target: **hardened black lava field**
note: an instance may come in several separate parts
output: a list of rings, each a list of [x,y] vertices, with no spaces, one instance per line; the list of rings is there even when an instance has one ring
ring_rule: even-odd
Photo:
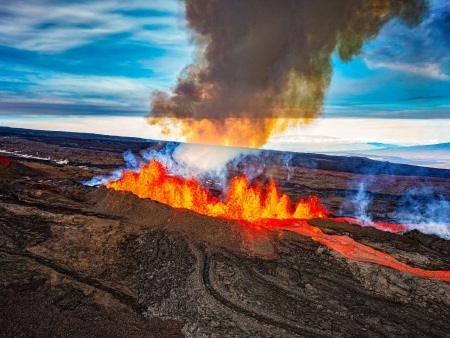
[[[153,337],[378,337],[446,337],[450,331],[450,284],[401,272],[375,264],[352,261],[308,237],[285,231],[268,231],[261,234],[234,221],[208,217],[102,187],[88,187],[82,183],[98,174],[107,174],[123,164],[122,153],[130,148],[135,152],[151,147],[158,150],[165,144],[136,139],[64,133],[41,132],[1,128],[0,134],[0,217],[0,336]],[[439,187],[448,194],[450,190],[450,171],[387,164],[360,158],[349,159],[308,154],[294,154],[286,168],[280,152],[263,152],[265,169],[254,181],[261,183],[273,176],[282,191],[294,200],[313,194],[319,195],[322,203],[338,217],[355,211],[345,202],[357,194],[360,180],[368,175],[364,168],[372,167],[371,184],[367,192],[372,201],[368,211],[377,221],[389,220],[405,191],[423,181],[429,186]],[[450,270],[450,241],[413,231],[402,235],[382,232],[373,228],[317,219],[309,222],[327,234],[342,235],[391,255],[401,261],[426,270]]]

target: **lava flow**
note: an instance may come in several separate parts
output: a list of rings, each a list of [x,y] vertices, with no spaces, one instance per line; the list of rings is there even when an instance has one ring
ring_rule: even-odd
[[[275,181],[271,181],[267,189],[249,185],[245,176],[235,177],[231,181],[229,190],[224,201],[213,197],[194,179],[190,180],[170,175],[160,163],[154,160],[141,169],[140,173],[134,173],[130,171],[125,171],[121,180],[107,184],[108,188],[124,191],[130,191],[142,198],[149,198],[174,207],[186,209],[209,216],[252,222],[257,222],[262,219],[301,219],[322,218],[327,216],[329,212],[325,210],[319,202],[317,196],[313,196],[305,200],[300,200],[296,207],[292,209],[292,204],[288,196],[279,194]]]
[[[129,170],[124,171],[121,179],[117,181],[108,183],[106,187],[121,191],[129,191],[142,198],[148,198],[178,208],[187,209],[206,216],[218,217],[240,221],[242,225],[250,223],[270,229],[292,231],[308,237],[331,248],[347,258],[355,261],[373,263],[389,267],[404,272],[450,282],[450,271],[431,271],[413,267],[401,262],[387,254],[357,242],[346,236],[339,236],[326,234],[316,227],[309,225],[306,221],[315,218],[328,218],[330,214],[320,203],[317,196],[312,196],[306,199],[302,199],[294,206],[288,196],[280,194],[274,180],[265,189],[249,185],[245,176],[236,177],[231,180],[229,190],[223,200],[212,196],[194,179],[187,179],[170,175],[166,169],[157,160],[153,160],[137,173]]]
[[[5,167],[9,167],[11,164],[10,160],[4,157],[0,156],[0,165],[4,166]]]

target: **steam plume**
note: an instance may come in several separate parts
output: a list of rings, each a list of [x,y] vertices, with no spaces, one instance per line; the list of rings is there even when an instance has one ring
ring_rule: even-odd
[[[180,132],[191,142],[258,147],[264,144],[272,132],[281,130],[294,123],[303,122],[318,116],[332,75],[331,55],[335,50],[343,61],[347,61],[360,52],[364,42],[375,36],[386,22],[395,17],[400,17],[408,24],[416,24],[426,8],[426,0],[196,0],[185,0],[187,24],[197,48],[196,61],[185,68],[171,94],[154,92],[151,111],[147,118],[148,123],[160,125],[165,133]]]
[[[392,215],[395,220],[400,223],[408,224],[407,229],[411,231],[415,229],[426,234],[434,234],[445,239],[450,239],[450,199],[442,193],[445,192],[433,187],[426,186],[410,189],[399,202],[399,207]]]
[[[373,221],[368,209],[370,205],[373,201],[373,199],[367,192],[366,188],[367,181],[361,181],[359,185],[357,193],[348,200],[344,202],[342,207],[348,209],[353,210],[354,217],[363,221],[369,223]]]

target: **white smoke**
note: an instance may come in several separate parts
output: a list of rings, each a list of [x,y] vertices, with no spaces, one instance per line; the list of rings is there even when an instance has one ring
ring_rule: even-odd
[[[369,207],[373,201],[373,197],[368,193],[367,189],[369,184],[371,183],[369,179],[358,182],[358,189],[356,194],[349,194],[346,201],[342,204],[341,209],[338,213],[344,214],[350,212],[352,215],[354,217],[369,224],[372,222],[372,217],[369,213]]]
[[[435,235],[444,239],[450,240],[450,199],[443,194],[438,188],[429,186],[410,188],[398,202],[396,210],[389,214],[390,221],[401,224],[405,227],[405,232],[416,230],[424,234]],[[348,200],[344,202],[339,213],[343,215],[350,213],[353,217],[365,222],[365,226],[373,226],[373,219],[369,212],[369,208],[373,201],[373,196],[367,191],[373,183],[370,178],[366,178],[359,182],[357,192],[348,196]]]
[[[229,167],[234,168],[241,173],[247,176],[249,181],[258,176],[263,172],[265,165],[262,161],[245,161],[246,156],[260,154],[259,150],[241,148],[194,144],[167,143],[166,146],[159,150],[154,149],[141,151],[139,155],[135,155],[131,151],[127,151],[123,154],[125,165],[106,176],[96,176],[83,184],[93,186],[101,186],[113,181],[121,179],[124,170],[131,170],[137,173],[145,165],[154,160],[162,164],[171,175],[187,178],[194,178],[201,184],[205,184],[226,193],[228,179]]]
[[[426,234],[433,234],[446,239],[450,239],[450,200],[434,187],[420,187],[411,189],[406,193],[399,203],[399,208],[390,216],[397,222],[405,224],[408,231],[417,230]]]
[[[179,163],[184,164],[193,170],[198,170],[202,172],[213,173],[220,173],[226,169],[226,165],[227,163],[241,154],[247,154],[251,153],[251,150],[241,148],[194,144],[182,144],[176,148],[173,154],[173,158]]]
[[[365,222],[371,222],[372,218],[369,213],[368,210],[369,205],[372,203],[372,197],[368,194],[366,190],[365,184],[363,181],[359,186],[358,192],[355,196],[354,204],[355,210],[355,216],[361,220]]]

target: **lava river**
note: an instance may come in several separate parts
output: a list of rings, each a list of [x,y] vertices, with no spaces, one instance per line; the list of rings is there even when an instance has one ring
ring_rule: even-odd
[[[307,221],[314,218],[329,218],[331,213],[321,205],[317,196],[312,196],[306,199],[301,199],[295,206],[287,195],[280,194],[274,180],[265,188],[249,185],[245,176],[236,177],[231,180],[229,189],[224,199],[215,198],[194,179],[187,179],[171,175],[158,161],[154,160],[142,167],[139,173],[128,170],[124,170],[122,178],[114,182],[110,182],[105,186],[120,191],[129,191],[142,198],[148,198],[178,208],[187,209],[204,215],[236,220],[244,226],[249,224],[273,230],[281,230],[295,232],[327,246],[349,259],[360,262],[373,263],[389,267],[403,272],[444,281],[450,283],[450,271],[434,271],[417,268],[402,262],[390,255],[360,243],[346,236],[330,235],[323,232],[318,228],[310,225]],[[400,224],[376,223],[372,225],[381,230],[386,230],[394,232],[401,232],[403,228]],[[335,219],[339,221],[344,221],[349,219]]]

